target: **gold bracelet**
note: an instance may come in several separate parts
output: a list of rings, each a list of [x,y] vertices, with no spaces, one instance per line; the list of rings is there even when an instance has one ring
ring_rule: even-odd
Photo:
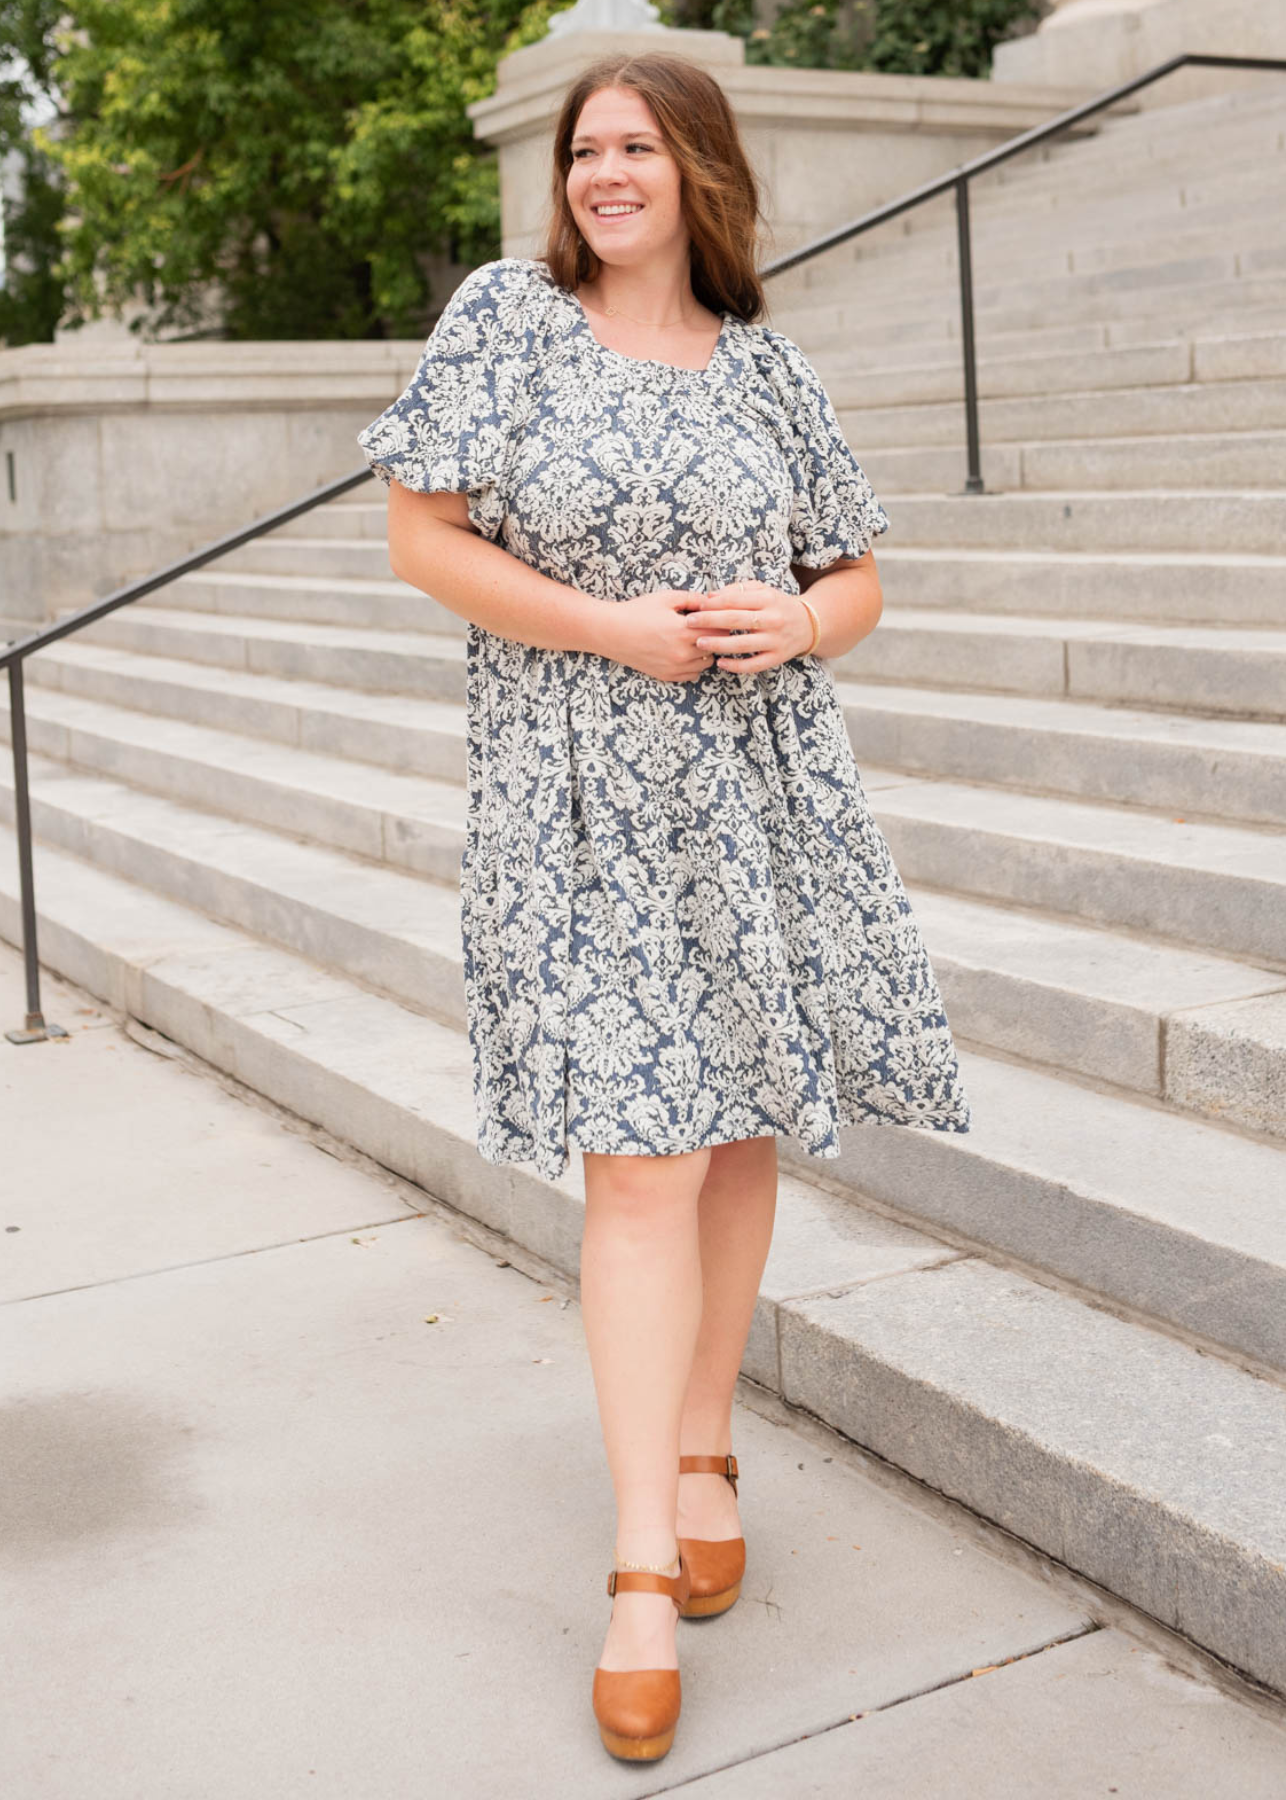
[[[821,634],[821,624],[814,608],[801,594],[798,598],[809,614],[813,624],[813,635],[812,640],[805,654],[813,654],[816,650]]]

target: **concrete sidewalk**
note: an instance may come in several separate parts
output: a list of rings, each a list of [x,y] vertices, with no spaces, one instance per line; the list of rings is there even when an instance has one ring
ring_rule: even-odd
[[[46,972],[45,1014],[72,1033],[66,1042],[0,1047],[0,1369],[0,1565],[6,1617],[0,1786],[6,1800],[396,1800],[653,1795],[899,1800],[1059,1800],[1114,1793],[1137,1800],[1279,1800],[1286,1791],[1286,1719],[1281,1708],[1160,1627],[745,1383],[735,1424],[749,1560],[742,1602],[723,1619],[680,1622],[684,1707],[674,1749],[660,1764],[632,1770],[602,1750],[588,1697],[607,1618],[614,1513],[575,1295],[529,1257]],[[22,1020],[21,959],[0,945],[0,1032]]]

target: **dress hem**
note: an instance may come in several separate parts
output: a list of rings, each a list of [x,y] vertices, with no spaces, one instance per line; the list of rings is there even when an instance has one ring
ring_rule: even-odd
[[[687,1154],[699,1149],[772,1136],[794,1139],[808,1156],[833,1161],[841,1156],[842,1150],[834,1131],[825,1139],[810,1144],[789,1128],[771,1123],[759,1131],[742,1133],[731,1139],[706,1136],[691,1144],[674,1146],[662,1151],[641,1146],[610,1151],[606,1154],[659,1157]],[[514,1152],[476,1146],[479,1157],[492,1166],[531,1165],[542,1179],[556,1180],[565,1174],[571,1163],[570,1148],[577,1148],[584,1156],[586,1149],[574,1132],[568,1132],[561,1162],[557,1167],[536,1151]],[[973,1129],[972,1111],[968,1107],[962,1115],[936,1120],[900,1120],[873,1111],[836,1120],[836,1131],[866,1125],[896,1126],[903,1129],[966,1135]],[[603,1153],[590,1148],[591,1155]]]

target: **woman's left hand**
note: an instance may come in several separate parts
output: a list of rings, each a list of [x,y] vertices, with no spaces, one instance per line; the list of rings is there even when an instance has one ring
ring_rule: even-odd
[[[812,619],[796,594],[790,594],[759,581],[745,579],[698,597],[699,609],[686,612],[697,646],[715,653],[715,665],[749,675],[779,665],[805,652],[813,639]]]

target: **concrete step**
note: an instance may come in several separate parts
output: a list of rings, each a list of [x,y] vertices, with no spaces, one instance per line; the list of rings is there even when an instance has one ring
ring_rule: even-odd
[[[1189,265],[1194,282],[1280,272],[1286,228],[1273,220],[1274,199],[1286,174],[1285,155],[1267,170],[1231,181],[1224,191],[1185,202],[1176,188],[1153,195],[1076,196],[1054,206],[1012,211],[1004,216],[971,213],[971,258],[977,296],[999,287],[1017,291],[1055,280],[1072,293],[1093,292],[1096,279],[1109,288],[1169,287],[1181,282],[1180,265]],[[953,203],[934,229],[899,239],[877,226],[769,279],[776,306],[805,310],[845,295],[879,306],[894,296],[900,281],[919,280],[918,298],[926,299],[938,284],[949,290],[957,284],[957,231]]]
[[[1209,368],[1212,379],[1250,381],[1260,375],[1279,380],[1286,369],[1286,346],[1280,336],[1259,334],[1235,352],[1224,350],[1215,362],[1202,355],[1202,340],[1175,338],[1170,341],[1105,347],[1095,351],[996,357],[979,345],[976,372],[980,399],[1093,394],[1117,389],[1186,388],[1203,381]],[[834,406],[841,413],[851,406],[905,406],[928,403],[962,403],[962,377],[958,346],[954,355],[943,360],[907,361],[862,369],[841,358],[812,358]],[[1241,366],[1227,372],[1222,367],[1235,358]]]
[[[1263,824],[1286,828],[1286,723],[1184,717],[1101,705],[1077,699],[943,691],[935,688],[881,685],[840,678],[836,684],[857,762],[923,774],[1181,813],[1188,818]]]
[[[1021,251],[1024,233],[1028,244],[1060,241],[1068,245],[1129,242],[1129,219],[1135,218],[1140,242],[1162,237],[1168,231],[1217,229],[1224,223],[1230,237],[1249,222],[1248,244],[1260,242],[1247,215],[1258,204],[1266,209],[1262,224],[1270,238],[1274,235],[1270,200],[1286,166],[1285,152],[1273,148],[1264,153],[1247,151],[1216,165],[1192,153],[1187,163],[1159,164],[1111,184],[1086,179],[1080,170],[1071,168],[1045,187],[1021,188],[975,177],[970,192],[971,235],[980,254]],[[894,220],[872,228],[822,254],[836,264],[868,270],[891,266],[900,256],[915,257],[952,242],[956,233],[955,194],[949,190]],[[915,220],[910,230],[897,228],[903,218]],[[821,259],[813,259],[814,270],[822,270]]]
[[[1145,319],[1161,328],[1145,332],[1148,338],[1187,339],[1205,332],[1236,333],[1238,319],[1258,308],[1263,312],[1262,328],[1278,333],[1286,316],[1286,279],[1276,273],[1210,281],[1180,281],[1164,290],[1155,286],[1075,295],[1058,292],[1061,282],[1050,283],[1044,295],[1024,286],[1002,286],[996,299],[975,297],[975,331],[980,353],[992,335],[1043,327],[1056,315],[1062,323],[1123,323]],[[895,366],[917,359],[904,352],[918,340],[959,340],[959,290],[946,282],[940,288],[927,283],[914,288],[922,297],[916,305],[892,291],[886,299],[860,294],[851,285],[838,291],[831,301],[777,315],[772,324],[808,348],[815,363],[856,348],[868,361]],[[883,357],[877,355],[875,344],[883,345]]]
[[[340,538],[371,537],[387,545],[387,494],[372,473],[370,480],[339,499],[317,507],[280,527],[274,536],[335,537]],[[361,466],[362,454],[354,438],[354,472]]]
[[[1084,391],[1054,395],[983,398],[978,408],[982,445],[1079,441],[1096,444],[1125,438],[1153,442],[1173,435],[1250,433],[1286,427],[1286,379],[1265,378],[1257,381],[1202,382]],[[957,452],[965,441],[964,401],[898,405],[845,405],[839,409],[840,422],[861,460],[868,445],[945,447]],[[286,542],[275,537],[258,540],[265,549],[285,550]],[[247,545],[238,557],[252,553]]]
[[[1124,180],[1145,190],[1172,173],[1186,177],[1263,166],[1286,153],[1286,137],[1281,96],[1272,96],[1257,114],[1207,121],[1198,128],[1194,117],[1186,117],[1168,132],[1158,129],[1162,115],[1154,109],[1136,132],[1124,118],[1112,119],[1097,137],[1075,140],[1055,138],[986,172],[981,179],[986,206],[1021,205],[1029,195],[1066,194],[1070,180],[1081,189],[1119,193]]]
[[[124,708],[263,739],[327,755],[449,781],[459,781],[462,763],[464,719],[460,704],[403,694],[359,691],[296,677],[292,679],[103,646],[65,639],[29,660],[29,692],[38,686]]]
[[[1229,380],[1280,376],[1282,369],[1281,339],[1286,312],[1279,298],[1268,304],[1253,307],[1237,299],[1226,309],[1200,309],[1192,318],[1176,317],[1174,307],[1140,313],[1125,319],[1062,320],[1053,324],[1047,315],[1010,329],[975,328],[975,354],[997,363],[1040,356],[1055,366],[1056,354],[1088,355],[1163,344],[1185,343],[1202,345],[1200,380],[1223,379],[1222,370],[1212,375],[1206,365],[1206,345],[1235,343],[1241,356],[1247,354],[1243,340],[1255,340],[1249,350],[1262,359],[1265,367],[1227,370]],[[957,389],[951,397],[960,403],[962,352],[958,310],[943,312],[932,331],[918,321],[883,327],[878,338],[867,340],[846,331],[823,342],[810,337],[810,356],[832,395],[838,383],[881,370],[949,366],[957,372]],[[1072,390],[1081,393],[1096,392],[1091,368]],[[863,389],[854,386],[850,403],[863,405]]]
[[[1217,135],[1212,144],[1183,142],[1164,148],[1153,143],[1150,156],[1123,153],[1109,137],[1096,147],[1083,141],[1061,164],[1042,164],[1030,155],[1013,158],[971,183],[971,209],[982,230],[998,230],[1009,222],[1080,207],[1094,196],[1111,206],[1128,194],[1137,198],[1141,230],[1156,229],[1152,202],[1177,188],[1188,193],[1213,181],[1228,192],[1228,206],[1236,207],[1236,195],[1246,179],[1252,185],[1274,167],[1286,167],[1286,136],[1279,117]],[[923,233],[911,232],[908,245]]]
[[[1069,439],[1061,441],[1003,441],[995,431],[981,435],[981,471],[988,488],[1031,491],[1193,488],[1286,489],[1286,431],[1245,430],[1177,435]],[[881,447],[878,439],[865,443],[860,459],[877,492],[944,492],[960,479],[961,446]]]
[[[262,575],[274,578],[293,577],[315,582],[321,577],[360,584],[356,592],[382,594],[398,579],[391,574],[386,540],[378,537],[288,536],[276,531],[255,539],[220,559],[209,572],[226,581],[229,576]],[[201,589],[192,578],[185,578],[166,591],[166,604],[171,603],[171,596],[178,595],[178,604],[188,604],[187,595],[199,606]],[[417,628],[414,614],[401,622],[409,629]],[[371,589],[366,584],[382,584]]]
[[[1058,913],[1073,919],[1138,931],[1150,937],[1286,968],[1286,834],[1272,828],[1210,824],[1171,814],[902,774],[869,764],[862,768],[863,785],[901,873],[913,883]]]
[[[1173,189],[1155,201],[1138,197],[1116,203],[1094,196],[1056,206],[998,216],[971,210],[971,254],[977,291],[999,283],[1019,292],[1030,282],[1058,278],[1077,283],[1099,274],[1118,286],[1147,288],[1158,265],[1203,256],[1222,258],[1226,275],[1245,277],[1279,270],[1282,233],[1271,224],[1272,186],[1243,181],[1220,197],[1209,196],[1200,204],[1182,204]],[[899,283],[919,282],[919,298],[958,287],[957,232],[953,201],[908,236],[893,233],[888,224],[875,227],[767,280],[773,311],[798,313],[848,295],[880,308],[895,294]]]
[[[1203,165],[1193,147],[1198,142],[1212,164],[1219,166],[1246,141],[1267,153],[1282,146],[1274,141],[1282,129],[1282,101],[1277,78],[1267,75],[1264,90],[1214,96],[1162,107],[1137,107],[1128,112],[1119,105],[1097,115],[1098,131],[1051,137],[974,178],[988,201],[1043,185],[1062,192],[1070,175],[1084,185],[1092,185],[1097,172],[1106,178],[1101,184],[1118,192],[1123,168],[1141,171],[1176,160],[1192,172]]]
[[[443,1017],[463,1021],[463,988],[449,925],[464,842],[465,794],[458,784],[364,769],[355,793],[356,769],[347,761],[66,700],[59,729],[32,708],[33,800],[38,832],[125,875],[342,969]],[[912,889],[945,933],[944,992],[961,1003],[952,1021],[971,1040],[1272,1134],[1286,1137],[1286,972],[1094,929],[1073,919],[1019,919],[960,894],[923,895]],[[415,873],[430,877],[419,911],[437,960],[421,944],[422,984],[405,990],[406,947],[397,941],[402,921],[416,914],[406,883]],[[1059,863],[1085,844],[1057,826],[1065,802],[1045,802],[1048,839],[1014,843],[1015,858]],[[867,767],[865,781],[877,819],[906,799],[895,772]],[[1195,835],[1211,868],[1230,852],[1231,832],[1218,826]],[[1155,881],[1155,870],[1107,858],[1106,881]]]
[[[33,831],[42,842],[86,858],[100,868],[294,952],[418,1010],[459,1024],[464,1017],[457,889],[369,858],[266,828],[33,755],[30,767]],[[0,812],[8,825],[13,821],[12,775],[0,779]],[[306,823],[317,825],[321,810],[314,807]],[[463,794],[453,789],[463,822]],[[307,797],[300,794],[301,822]]]
[[[1241,1669],[1279,1667],[1286,1542],[1278,1494],[1286,1461],[1286,1392],[1107,1312],[1086,1308],[1072,1295],[972,1258],[791,1302],[778,1317],[781,1392],[945,1495],[959,1499],[1095,1579],[1205,1642],[1217,1636],[1231,1664]],[[1248,1558],[1237,1554],[1249,1535],[1256,1547]],[[1200,1569],[1202,1593],[1192,1592],[1192,1572]]]
[[[1197,131],[1202,151],[1224,151],[1243,134],[1257,142],[1261,133],[1280,134],[1286,125],[1279,78],[1270,73],[1261,77],[1263,87],[1213,95],[1170,106],[1138,108],[1129,114],[1115,107],[1099,115],[1103,128],[1096,134],[1073,140],[1061,135],[1045,141],[1022,156],[1007,160],[988,173],[988,179],[1009,188],[1043,180],[1060,181],[1065,168],[1082,171],[1089,163],[1119,177],[1122,166],[1146,165],[1150,161],[1179,155],[1192,163]]]
[[[127,784],[181,804],[276,831],[453,884],[457,879],[465,824],[463,712],[452,732],[433,733],[439,745],[454,741],[458,752],[456,780],[372,767],[336,754],[265,741],[238,732],[140,712],[48,689],[32,688],[27,709],[29,748],[54,764]],[[0,695],[0,739],[10,740],[8,697]]]
[[[1280,1383],[1016,1269],[995,1266],[950,1237],[920,1237],[861,1207],[859,1190],[803,1193],[789,1162],[780,1223],[743,1366],[750,1376],[1167,1623],[1269,1686],[1286,1690],[1286,1544],[1277,1497],[1286,1465],[1286,1393]],[[41,939],[48,964],[257,1090],[574,1275],[584,1214],[579,1156],[558,1184],[480,1162],[474,1147],[468,1042],[461,1032],[51,848],[41,850]],[[1114,1205],[1030,1168],[1056,1133],[1044,1132],[1045,1102],[1060,1084],[965,1052],[965,1077],[989,1103],[979,1129],[1010,1139],[1026,1169],[982,1192],[1022,1192],[1028,1233],[1103,1259],[1107,1276],[1120,1280],[1122,1250],[1140,1273],[1176,1286],[1197,1275],[1207,1311],[1235,1286],[1254,1297],[1270,1267],[1280,1281],[1280,1208],[1225,1204],[1247,1194],[1244,1168],[1225,1174],[1192,1229],[1169,1232],[1150,1208],[1200,1184],[1191,1161],[1168,1187],[1140,1144],[1133,1145],[1147,1198],[1128,1197],[1118,1230]],[[884,1163],[936,1134],[864,1130],[830,1172],[885,1141]],[[1095,1147],[1119,1182],[1122,1144],[1079,1111],[1076,1144]],[[12,839],[0,846],[0,933],[16,941]],[[1235,1153],[1246,1143],[1214,1126],[1191,1126]],[[1155,1252],[1170,1241],[1192,1253],[1173,1271]],[[973,1132],[952,1141],[982,1163]],[[1209,1281],[1208,1254],[1222,1265],[1223,1280]],[[1268,1321],[1280,1333],[1280,1302]],[[1078,1211],[1094,1228],[1076,1232]]]
[[[1002,906],[908,883],[908,892],[927,944],[955,1033],[976,1047],[1090,1083],[1100,1090],[1106,1085],[1286,1143],[1286,972],[1151,941],[1141,933],[1099,927],[1011,905]]]
[[[285,621],[152,607],[137,602],[85,628],[76,636],[87,643],[288,679],[297,678],[370,692],[411,695],[429,699],[462,702],[465,694],[465,637],[445,627],[441,633],[415,633],[334,626],[307,621]],[[434,624],[458,617],[439,607],[434,615]]]
[[[1190,265],[1195,280],[1229,280],[1280,273],[1286,242],[1264,232],[1263,201],[1258,198],[1229,214],[1197,221],[1168,219],[1162,226],[1131,236],[1124,221],[1114,229],[1121,234],[1106,240],[1087,225],[1083,236],[1071,235],[1063,227],[995,232],[970,243],[976,284],[1000,284],[1019,290],[1029,283],[1074,277],[1112,276],[1115,285],[1168,287],[1179,277],[1168,271]],[[861,255],[843,279],[827,265],[833,251],[812,261],[812,282],[796,290],[791,303],[800,307],[844,297],[856,286],[865,298],[879,299],[894,283],[894,278],[958,289],[958,252],[954,228],[948,233],[877,256]]]
[[[898,510],[898,527],[876,541],[876,556],[886,603],[905,609],[949,608],[960,613],[968,630],[981,612],[1098,623],[1151,622],[1229,630],[1228,643],[1210,641],[1210,647],[1236,651],[1239,626],[1286,627],[1286,555],[1246,555],[1220,552],[1039,550],[902,544],[887,541],[904,535]],[[1154,690],[1136,666],[1119,698],[1166,702],[1168,682],[1180,679],[1172,661],[1167,662]],[[1256,711],[1265,711],[1265,684],[1242,666],[1248,681],[1247,704]],[[1270,688],[1267,709],[1274,705]]]
[[[244,547],[238,561],[220,558],[219,565],[183,577],[158,592],[158,601],[167,609],[271,620],[299,620],[347,627],[350,623],[401,634],[452,628],[442,617],[448,612],[420,591],[390,575],[386,543],[359,537],[349,540],[322,537],[312,541],[309,555],[299,573],[270,566],[281,552],[289,559],[293,545],[303,540],[271,538]],[[462,637],[467,626],[458,614],[450,615]]]
[[[1286,152],[1249,156],[1221,171],[1222,198],[1174,206],[1174,195],[1189,184],[1195,164],[1154,170],[1143,188],[1096,192],[1078,181],[1069,181],[1054,200],[1042,193],[1038,204],[994,191],[985,197],[971,195],[971,245],[976,273],[981,267],[1017,280],[1053,271],[1084,272],[1164,260],[1173,255],[1252,253],[1276,235],[1264,213],[1264,190],[1274,172],[1286,180]],[[828,263],[856,268],[860,278],[879,278],[895,268],[932,270],[958,267],[954,198],[935,227],[899,237],[878,226],[811,261],[812,280],[798,290],[825,287]],[[1122,206],[1132,199],[1136,230],[1132,235]]]
[[[1139,552],[1163,548],[1170,552],[1196,552],[1213,544],[1235,543],[1242,552],[1277,556],[1286,544],[1286,490],[1216,489],[1195,486],[1184,489],[1067,489],[1056,492],[1008,492],[916,494],[886,489],[880,496],[903,546],[1080,551],[1088,549]]]
[[[1281,721],[1286,718],[1286,632],[1068,618],[1058,613],[1045,617],[890,606],[886,601],[877,630],[830,664],[837,677],[892,684],[885,703],[894,705],[903,683],[945,690],[975,689],[1167,709],[1152,720],[1155,730],[1166,731],[1173,712]],[[1189,729],[1190,721],[1176,721],[1179,731]]]

